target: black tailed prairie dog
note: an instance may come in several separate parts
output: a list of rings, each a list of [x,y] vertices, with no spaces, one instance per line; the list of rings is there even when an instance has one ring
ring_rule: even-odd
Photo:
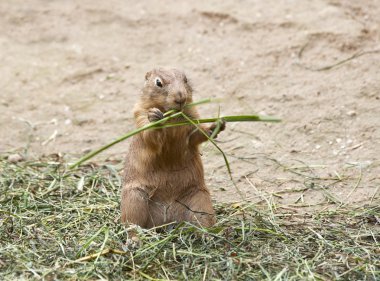
[[[198,146],[203,142],[207,141],[207,137],[202,132],[191,125],[167,128],[143,131],[133,137],[126,158],[124,180],[121,196],[121,221],[125,224],[135,224],[145,228],[149,228],[173,222],[187,221],[207,227],[212,226],[215,222],[215,216],[209,191],[205,184],[203,166]],[[188,116],[194,119],[200,118],[194,107],[185,107],[185,105],[192,102],[192,90],[183,71],[175,69],[161,69],[154,69],[146,74],[144,86],[139,100],[134,109],[134,114],[136,126],[140,127],[163,118],[163,114],[171,109],[180,110]],[[218,125],[214,123],[210,125],[200,125],[200,128],[209,136]],[[167,122],[174,122],[183,121],[182,116]],[[225,122],[223,122],[220,130],[225,130]]]

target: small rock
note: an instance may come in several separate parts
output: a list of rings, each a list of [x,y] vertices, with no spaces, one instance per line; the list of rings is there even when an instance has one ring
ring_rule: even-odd
[[[350,111],[348,111],[347,114],[348,116],[353,117],[357,115],[356,111],[352,110]]]
[[[254,148],[258,149],[259,148],[263,146],[263,143],[259,141],[255,140],[251,140],[252,143]]]
[[[51,119],[49,123],[54,124],[52,125],[57,125],[58,124],[58,120],[56,118],[52,118],[54,119]]]
[[[82,153],[86,154],[92,151],[91,150],[90,148],[84,148],[86,149],[82,149]]]
[[[15,153],[17,154],[12,154],[8,156],[8,161],[11,163],[16,163],[20,162],[24,160],[24,157],[19,154]]]

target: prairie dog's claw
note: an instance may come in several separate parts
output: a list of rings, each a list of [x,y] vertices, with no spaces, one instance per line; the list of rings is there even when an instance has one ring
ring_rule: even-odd
[[[164,116],[163,113],[157,108],[150,108],[148,111],[148,119],[150,122],[154,122],[160,120],[165,117]]]
[[[226,122],[222,117],[221,122],[219,130],[215,136],[215,139],[219,133],[220,132],[224,130],[225,130],[226,126]],[[218,122],[215,122],[210,126],[209,131],[209,135],[211,136],[214,131],[218,126]]]

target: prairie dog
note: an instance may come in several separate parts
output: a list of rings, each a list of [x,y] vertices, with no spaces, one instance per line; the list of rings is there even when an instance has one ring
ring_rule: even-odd
[[[191,125],[181,126],[161,129],[147,130],[135,135],[132,139],[125,162],[124,179],[121,195],[121,223],[127,223],[136,224],[144,228],[149,228],[162,225],[167,223],[187,221],[207,227],[212,226],[215,222],[215,215],[211,200],[210,193],[205,184],[203,166],[199,151],[199,145],[203,142],[207,141],[207,137],[202,132]],[[141,127],[149,123],[162,119],[165,112],[172,109],[184,112],[190,118],[199,118],[198,113],[194,107],[185,107],[185,105],[192,102],[192,88],[189,84],[185,75],[182,71],[175,69],[163,69],[159,68],[148,72],[145,77],[145,83],[140,98],[134,109],[135,122],[137,127]],[[201,130],[210,136],[218,124],[214,123],[210,125],[199,125]],[[173,122],[184,121],[183,116],[167,122]],[[225,130],[225,122],[223,122],[220,131]]]

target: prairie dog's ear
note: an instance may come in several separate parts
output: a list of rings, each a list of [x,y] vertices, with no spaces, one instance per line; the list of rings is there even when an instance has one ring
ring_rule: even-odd
[[[152,74],[152,71],[150,71],[146,73],[145,78],[146,81],[149,79]]]

